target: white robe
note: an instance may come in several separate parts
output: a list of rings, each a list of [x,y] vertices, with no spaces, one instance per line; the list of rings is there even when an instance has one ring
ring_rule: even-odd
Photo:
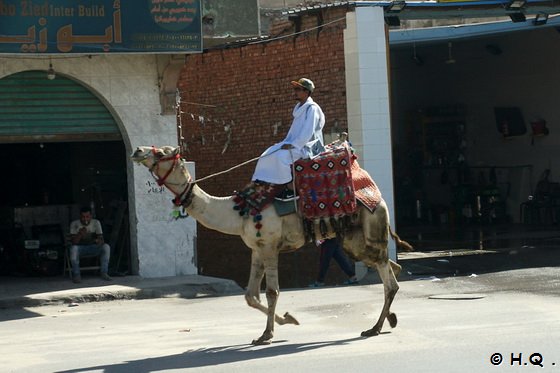
[[[293,110],[293,121],[286,138],[282,141],[273,145],[263,152],[257,164],[252,179],[253,181],[258,180],[268,182],[274,184],[284,184],[290,182],[292,178],[291,168],[291,164],[297,160],[303,158],[311,158],[324,151],[324,144],[322,130],[325,123],[325,117],[320,107],[309,97],[304,104],[298,103]],[[288,150],[280,148],[285,144],[289,144],[294,147]]]

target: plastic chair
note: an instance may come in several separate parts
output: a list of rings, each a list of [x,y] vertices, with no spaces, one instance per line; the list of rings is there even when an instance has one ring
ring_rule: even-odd
[[[80,272],[89,271],[100,270],[100,265],[99,261],[100,255],[95,255],[91,256],[80,256]],[[66,246],[64,252],[65,253],[64,258],[64,265],[63,276],[66,276],[66,272],[71,278],[72,271],[72,267],[70,257],[70,249],[72,245],[71,241],[71,237],[69,234],[66,238]],[[83,259],[86,259],[86,263],[93,258],[97,258],[97,265],[92,265],[84,264]]]

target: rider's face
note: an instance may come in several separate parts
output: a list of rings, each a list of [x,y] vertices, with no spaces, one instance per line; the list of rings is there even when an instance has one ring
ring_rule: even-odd
[[[294,87],[294,98],[297,100],[301,102],[304,102],[309,96],[309,92],[303,88],[301,87],[296,87],[298,86]]]

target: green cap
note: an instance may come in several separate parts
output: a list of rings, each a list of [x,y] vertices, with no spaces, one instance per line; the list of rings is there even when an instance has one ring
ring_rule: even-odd
[[[310,93],[314,91],[315,87],[314,83],[309,79],[305,78],[302,78],[296,81],[291,81],[291,83],[293,86],[297,86],[305,89],[309,91]]]

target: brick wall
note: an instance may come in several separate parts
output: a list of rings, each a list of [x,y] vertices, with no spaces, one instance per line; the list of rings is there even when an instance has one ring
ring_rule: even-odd
[[[347,128],[344,61],[343,30],[345,24],[343,20],[314,31],[269,42],[209,51],[202,54],[188,56],[178,83],[182,101],[181,128],[186,159],[196,161],[197,177],[202,177],[228,168],[259,155],[269,146],[283,139],[291,123],[291,113],[295,102],[289,81],[304,77],[312,78],[317,88],[312,98],[322,107],[326,117],[325,134],[327,140],[330,134]],[[198,225],[198,270],[205,275],[231,278],[246,287],[250,266],[250,249],[245,246],[239,237],[223,235]],[[318,270],[318,250],[311,244],[294,253],[280,255],[280,284],[282,288],[304,286],[314,280]],[[243,187],[250,181],[255,165],[251,164],[201,183],[201,187],[212,195],[225,196]],[[345,17],[346,8],[323,11],[324,23]],[[318,16],[304,16],[301,21],[302,30],[317,26]],[[327,277],[328,282],[338,282],[345,277],[338,268],[332,268]],[[284,34],[295,31],[283,24]]]

